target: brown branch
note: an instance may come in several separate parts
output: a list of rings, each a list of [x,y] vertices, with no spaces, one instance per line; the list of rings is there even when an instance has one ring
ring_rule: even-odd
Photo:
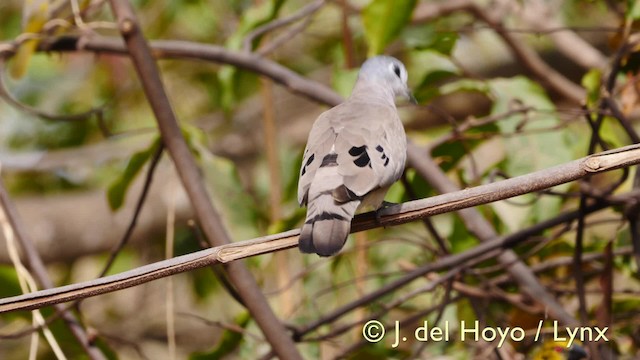
[[[352,232],[402,224],[422,218],[498,201],[551,187],[579,179],[590,174],[612,170],[627,166],[640,164],[640,145],[634,145],[596,154],[551,168],[496,182],[454,192],[392,206],[379,211],[378,220],[374,212],[358,215],[352,224]],[[164,277],[218,263],[231,263],[244,258],[296,247],[300,230],[296,229],[286,232],[219,246],[151,264],[121,273],[89,281],[18,296],[0,299],[0,313],[12,311],[33,309],[57,303],[94,296],[123,289]],[[470,252],[448,256],[438,261],[436,270],[455,265],[462,260],[502,246],[503,242],[508,241],[509,236],[478,245]],[[554,226],[571,220],[560,217],[543,225]],[[536,234],[533,230],[526,233]],[[595,211],[591,206],[588,211]]]
[[[568,325],[576,325],[577,322],[538,281],[533,273],[514,251],[505,251],[497,256],[497,260],[504,265],[508,264],[507,270],[518,283],[524,292],[547,307],[551,315]],[[418,173],[435,187],[440,192],[457,191],[457,187],[435,163],[429,154],[421,157],[415,155],[419,152],[415,149],[409,152],[408,160],[411,166],[415,168]],[[480,213],[477,209],[469,208],[461,209],[458,213],[468,230],[483,242],[491,241],[499,236],[493,227]],[[561,174],[551,175],[560,178]],[[517,179],[516,177],[505,181]],[[531,184],[536,183],[532,180]]]
[[[39,255],[32,240],[27,231],[4,186],[4,182],[0,178],[0,204],[13,231],[16,239],[20,245],[26,258],[28,266],[33,276],[43,288],[53,288],[53,283],[50,278],[42,260]],[[55,305],[56,313],[63,319],[65,324],[70,330],[73,335],[78,341],[89,358],[95,360],[102,360],[106,358],[100,349],[93,344],[89,336],[74,314],[62,304]]]
[[[557,49],[576,64],[587,70],[594,68],[604,69],[608,65],[608,60],[600,51],[576,34],[572,29],[568,28],[560,21],[548,2],[540,0],[522,2],[522,7],[519,11],[519,16],[533,27],[536,32],[541,33],[546,33],[555,44]],[[559,29],[563,31],[552,31]]]
[[[499,35],[506,44],[515,58],[530,72],[537,78],[537,80],[575,104],[580,104],[584,101],[585,95],[584,89],[571,81],[545,63],[543,59],[520,39],[516,38],[510,31],[503,26],[502,22],[482,7],[478,5],[472,0],[450,0],[445,2],[429,3],[425,3],[416,9],[413,15],[413,22],[424,22],[441,16],[445,16],[455,12],[464,11],[469,13],[486,24]]]
[[[202,60],[231,65],[266,76],[285,87],[294,93],[302,95],[316,101],[329,105],[337,105],[343,101],[342,97],[336,93],[330,88],[313,80],[308,79],[273,61],[254,54],[230,50],[220,46],[185,41],[171,40],[158,40],[149,42],[155,58],[198,60]],[[72,51],[89,51],[97,53],[103,52],[125,56],[129,54],[121,38],[96,36],[84,37],[65,36],[46,39],[41,42],[39,50],[48,52],[55,51],[67,52]],[[14,44],[0,41],[0,57],[11,56],[15,50]]]
[[[12,106],[19,110],[34,116],[36,116],[46,120],[71,122],[86,121],[95,115],[99,119],[101,118],[104,111],[104,107],[95,108],[82,113],[70,114],[54,114],[45,112],[29,106],[21,102],[12,95],[6,86],[3,75],[5,72],[5,59],[0,56],[0,98]]]
[[[199,169],[183,137],[161,79],[157,65],[141,29],[131,4],[125,0],[111,0],[110,5],[117,19],[118,25],[149,102],[155,115],[164,144],[172,158],[205,235],[216,245],[223,245],[231,242],[228,235],[204,185]],[[228,264],[227,270],[231,281],[237,289],[253,318],[261,329],[275,352],[281,359],[301,359],[300,355],[287,332],[273,312],[249,270],[242,261]]]
[[[164,148],[162,144],[158,144],[150,161],[144,181],[143,187],[136,202],[134,212],[127,228],[125,232],[111,252],[104,267],[99,276],[102,277],[107,273],[115,261],[116,258],[120,252],[129,241],[135,229],[150,188],[156,168],[160,161]]]
[[[248,34],[246,36],[243,40],[242,50],[248,53],[252,51],[252,42],[258,37],[266,33],[285,26],[311,15],[316,12],[325,4],[326,0],[316,0],[315,2],[308,4],[297,12],[287,17],[274,20],[255,29]]]

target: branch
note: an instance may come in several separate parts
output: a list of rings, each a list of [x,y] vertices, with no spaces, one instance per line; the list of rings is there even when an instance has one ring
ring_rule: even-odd
[[[258,27],[244,37],[242,50],[249,53],[252,51],[252,44],[256,38],[266,33],[285,26],[311,15],[316,12],[325,4],[326,0],[316,0],[315,2],[308,4],[297,12],[287,17],[277,19]]]
[[[53,288],[53,283],[48,274],[44,264],[35,247],[34,243],[28,233],[11,200],[1,179],[0,180],[0,205],[3,209],[6,217],[12,229],[16,239],[20,245],[26,257],[29,269],[39,284],[45,288]],[[73,313],[63,305],[56,305],[55,309],[71,332],[78,341],[89,358],[95,360],[102,360],[106,358],[100,349],[94,345],[86,331]]]
[[[117,19],[118,25],[132,61],[142,84],[147,98],[156,118],[163,142],[174,163],[183,185],[189,197],[195,213],[206,237],[219,246],[232,242],[217,212],[203,183],[200,171],[182,134],[160,76],[158,67],[140,27],[132,6],[128,0],[110,0],[111,7]],[[301,359],[301,356],[287,332],[274,313],[249,270],[243,262],[235,262],[228,265],[227,269],[230,280],[236,287],[247,308],[277,355],[283,359]]]
[[[632,145],[617,149],[592,155],[560,165],[528,174],[496,182],[454,192],[392,206],[379,211],[379,221],[372,212],[356,216],[352,225],[352,232],[407,223],[418,219],[489,203],[545,189],[582,178],[589,175],[640,164],[640,145]],[[54,304],[98,295],[123,289],[164,277],[219,263],[228,264],[240,259],[292,248],[297,246],[299,230],[295,229],[286,232],[219,246],[151,264],[121,273],[89,281],[7,298],[0,299],[0,313],[21,310],[28,310]],[[510,237],[506,237],[478,245],[473,251],[486,251],[505,245],[500,242]],[[454,264],[467,254],[455,254],[439,260],[437,264]]]
[[[450,0],[433,3],[425,3],[416,9],[413,15],[413,22],[425,22],[441,16],[445,16],[454,12],[463,11],[470,13],[471,15],[487,24],[491,28],[499,35],[509,48],[516,59],[541,82],[575,104],[580,104],[583,102],[585,95],[584,89],[571,81],[562,74],[558,72],[551,67],[532,49],[521,40],[512,35],[509,30],[504,27],[502,21],[474,2],[474,0]]]
[[[231,65],[265,76],[284,86],[292,92],[309,98],[315,101],[329,105],[334,106],[342,102],[343,98],[327,86],[306,78],[275,62],[255,54],[230,50],[220,46],[187,41],[171,40],[149,41],[155,59],[169,59],[202,60]],[[96,53],[107,53],[118,55],[127,56],[128,52],[122,39],[113,37],[91,36],[87,37],[77,36],[65,36],[41,40],[39,51],[49,52],[54,51],[63,52],[90,51]],[[15,51],[15,44],[8,42],[0,43],[0,57],[11,56]]]
[[[522,6],[519,10],[520,17],[526,22],[533,26],[536,31],[547,33],[550,38],[555,44],[557,49],[576,64],[587,70],[594,68],[605,69],[608,63],[608,59],[597,49],[582,38],[560,21],[548,2],[540,0],[523,2]],[[549,31],[553,29],[563,29],[563,31]]]

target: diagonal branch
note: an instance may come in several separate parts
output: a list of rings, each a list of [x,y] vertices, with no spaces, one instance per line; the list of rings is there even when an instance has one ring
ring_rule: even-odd
[[[501,37],[519,63],[535,76],[537,80],[575,104],[581,104],[585,95],[584,89],[570,80],[565,76],[551,67],[539,56],[537,52],[513,35],[509,30],[505,28],[501,19],[491,13],[489,9],[479,5],[473,0],[451,0],[438,2],[426,2],[417,8],[413,16],[413,22],[423,22],[441,16],[445,16],[455,12],[464,11],[486,24],[495,31],[497,35]]]
[[[25,254],[28,266],[34,277],[40,285],[46,288],[53,288],[53,283],[50,278],[43,262],[36,249],[33,241],[29,235],[9,196],[2,180],[0,178],[0,204],[20,246]],[[95,360],[107,359],[100,349],[93,344],[86,330],[81,324],[73,313],[63,305],[56,305],[55,310],[64,321],[66,325],[82,347],[89,358]]]
[[[110,0],[111,7],[117,19],[118,25],[149,102],[155,115],[164,144],[173,161],[205,235],[216,245],[220,246],[231,242],[229,237],[203,183],[200,171],[183,136],[163,85],[157,65],[142,31],[130,2],[126,0]],[[247,308],[278,356],[283,359],[301,359],[299,352],[282,324],[275,315],[248,268],[241,262],[234,262],[227,266],[229,277],[241,296]]]
[[[380,211],[378,219],[374,213],[359,214],[352,224],[352,232],[362,231],[374,228],[403,224],[419,219],[505,199],[545,189],[582,178],[589,175],[640,164],[640,144],[638,144],[592,155],[550,168],[497,182],[391,206]],[[227,244],[154,263],[121,273],[89,281],[7,298],[0,299],[0,313],[39,308],[49,305],[98,295],[123,289],[164,277],[218,263],[233,264],[240,259],[296,247],[300,230],[296,229],[281,233],[239,242]],[[508,236],[481,244],[470,250],[483,252],[505,246],[504,242],[509,240]],[[438,261],[454,264],[469,255],[453,254]],[[560,223],[568,221],[559,217]],[[589,211],[595,211],[599,205]]]

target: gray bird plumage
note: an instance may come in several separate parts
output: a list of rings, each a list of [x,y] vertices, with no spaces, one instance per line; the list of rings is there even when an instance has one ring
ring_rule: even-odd
[[[350,231],[351,221],[357,210],[365,206],[377,209],[381,204],[388,189],[403,174],[406,158],[406,136],[394,102],[396,97],[401,96],[412,99],[407,83],[407,73],[403,64],[397,59],[387,56],[377,56],[366,61],[362,66],[351,96],[343,103],[322,113],[315,122],[310,132],[301,167],[298,188],[298,200],[301,206],[307,205],[307,216],[300,235],[299,248],[304,253],[316,253],[321,256],[330,256],[340,251],[344,244]]]

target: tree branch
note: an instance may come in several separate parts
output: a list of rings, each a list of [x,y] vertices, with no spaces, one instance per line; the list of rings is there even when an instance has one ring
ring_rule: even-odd
[[[28,266],[37,282],[45,288],[53,288],[53,283],[50,278],[42,260],[39,255],[32,240],[22,222],[7,192],[2,180],[0,178],[0,205],[4,209],[5,215],[26,257]],[[92,343],[89,336],[86,331],[73,313],[63,305],[56,305],[55,309],[71,332],[78,341],[89,358],[95,360],[104,360],[106,358],[99,348]]]
[[[464,11],[469,13],[479,20],[485,23],[496,32],[506,44],[515,58],[542,83],[575,104],[581,104],[585,96],[585,92],[583,88],[569,80],[562,74],[550,67],[535,51],[525,44],[522,40],[517,38],[506,29],[498,18],[472,0],[450,0],[446,1],[433,3],[425,3],[416,9],[413,15],[413,22],[424,22],[440,16],[445,16],[455,12]]]
[[[403,224],[419,219],[505,199],[548,188],[579,179],[588,175],[640,164],[640,145],[633,145],[599,153],[540,171],[496,182],[454,192],[392,206],[379,211],[379,220],[373,212],[357,215],[352,225],[352,232],[362,231],[374,228]],[[233,263],[237,260],[249,257],[296,247],[300,230],[296,229],[286,232],[219,246],[151,264],[121,273],[89,281],[7,298],[0,299],[0,313],[21,310],[29,310],[53,304],[94,296],[123,289],[164,277],[219,263]],[[485,251],[502,246],[497,241],[505,241],[509,236],[478,245],[473,251]],[[465,253],[452,255],[439,260],[445,264],[452,260],[460,261],[460,257],[469,256]]]
[[[118,25],[149,102],[155,115],[164,144],[172,158],[205,235],[218,246],[230,243],[230,239],[203,183],[200,171],[183,137],[161,79],[157,65],[141,29],[131,4],[126,0],[110,0],[111,7],[117,19]],[[237,289],[249,311],[277,355],[283,359],[301,359],[300,355],[287,332],[273,312],[249,270],[242,262],[235,262],[228,265],[227,269],[230,280]]]

